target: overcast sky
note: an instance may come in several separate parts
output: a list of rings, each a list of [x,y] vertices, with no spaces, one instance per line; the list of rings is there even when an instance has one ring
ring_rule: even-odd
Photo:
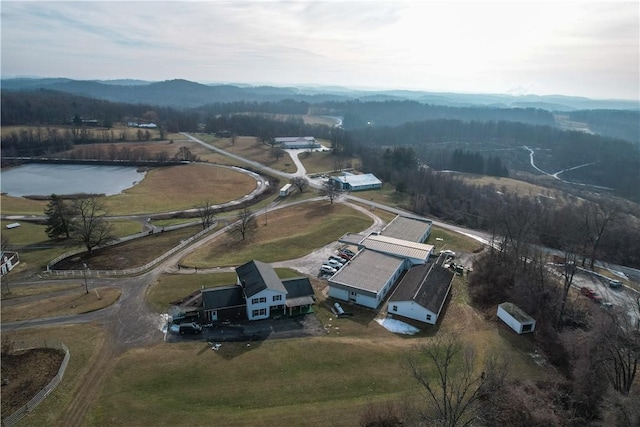
[[[158,81],[179,78],[201,82],[227,82],[282,85],[337,85],[355,88],[402,89],[482,93],[558,94],[605,98],[640,99],[640,2],[555,1],[551,2],[421,1],[399,2],[236,1],[112,2],[102,1],[42,2],[2,0],[1,6],[1,69],[3,78],[19,76],[66,77],[76,79],[110,79],[129,78]]]

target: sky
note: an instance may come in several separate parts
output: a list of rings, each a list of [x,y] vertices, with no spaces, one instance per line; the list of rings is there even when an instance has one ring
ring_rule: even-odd
[[[590,1],[425,1],[175,1],[171,2],[141,1],[118,2],[106,1],[1,1],[1,78],[21,76],[62,77],[83,80],[137,79],[153,81],[183,79],[204,83],[240,83],[284,86],[325,85],[364,89],[404,89],[437,92],[522,94],[583,96],[596,99],[640,99],[640,2]]]

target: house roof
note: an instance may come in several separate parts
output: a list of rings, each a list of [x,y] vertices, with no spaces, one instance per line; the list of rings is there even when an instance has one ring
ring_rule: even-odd
[[[236,284],[232,286],[211,288],[202,290],[202,301],[204,310],[213,310],[233,307],[244,306],[246,304],[242,288]]]
[[[253,260],[236,268],[236,272],[239,282],[244,289],[245,293],[248,298],[266,289],[287,293],[287,291],[275,272],[271,265],[259,261]]]
[[[510,302],[506,302],[499,304],[499,308],[500,307],[521,323],[526,323],[535,322],[535,320],[516,305]]]
[[[363,240],[361,244],[367,249],[379,252],[387,253],[405,258],[419,259],[427,261],[430,254],[433,249],[433,246],[422,243],[413,242],[392,237],[373,234]]]
[[[414,301],[421,306],[425,308],[433,313],[438,314],[449,292],[454,273],[447,269],[431,263],[411,267],[407,272],[388,301]]]
[[[337,180],[344,184],[346,183],[353,187],[373,185],[382,185],[382,183],[375,175],[371,174],[364,174],[358,175],[347,173],[345,172],[343,176],[338,176],[332,177],[333,180]]]
[[[423,243],[423,239],[431,227],[431,221],[415,218],[411,218],[397,215],[381,232],[381,236],[385,236],[413,242]]]
[[[363,250],[350,260],[351,261],[330,278],[330,283],[359,289],[376,294],[380,292],[385,285],[397,270],[401,268],[404,263],[404,259],[389,255],[372,251]]]
[[[310,305],[315,302],[313,289],[309,278],[305,277],[300,277],[283,280],[282,282],[287,290],[286,305],[288,307],[295,307],[303,305]]]

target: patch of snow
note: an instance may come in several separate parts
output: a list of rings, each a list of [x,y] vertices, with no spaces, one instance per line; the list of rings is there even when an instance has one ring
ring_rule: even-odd
[[[379,324],[391,332],[401,334],[412,335],[421,331],[415,327],[398,320],[394,319],[384,318],[386,319],[375,319]]]
[[[158,325],[158,327],[161,332],[166,334],[167,332],[168,323],[169,319],[169,315],[165,313],[160,315],[160,319]]]

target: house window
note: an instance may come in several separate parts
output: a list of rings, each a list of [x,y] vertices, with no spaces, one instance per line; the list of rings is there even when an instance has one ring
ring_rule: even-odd
[[[266,297],[263,297],[259,298],[259,303],[266,303],[267,300]]]
[[[259,298],[253,298],[251,301],[252,304],[257,304],[259,300]]]
[[[392,311],[397,312],[397,305],[393,305],[392,307]]]
[[[252,304],[265,303],[266,303],[266,297],[262,297],[260,298],[253,298],[251,301]]]
[[[267,312],[265,308],[261,309],[257,309],[252,311],[252,317],[264,316],[268,313]]]
[[[273,297],[273,301],[281,301],[282,299],[282,295],[274,295]]]
[[[426,316],[426,320],[430,321],[432,316],[429,314]]]

